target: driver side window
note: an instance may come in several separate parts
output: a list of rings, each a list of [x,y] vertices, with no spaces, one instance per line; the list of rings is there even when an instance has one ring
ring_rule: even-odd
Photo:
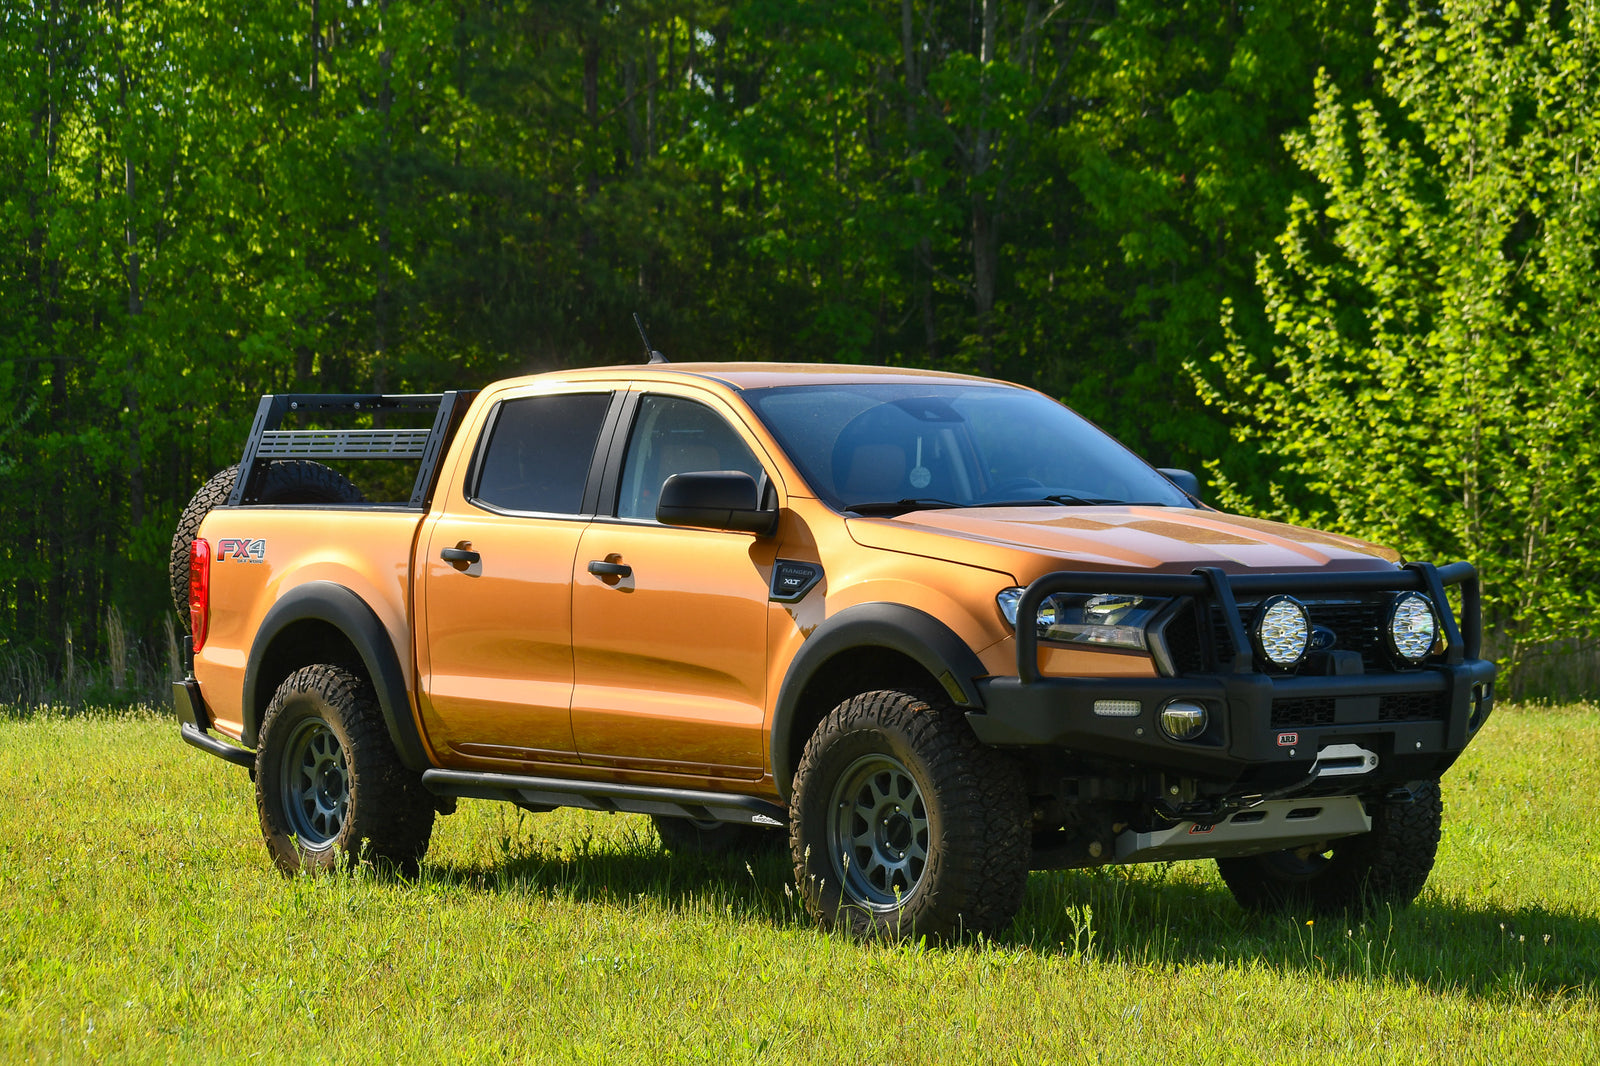
[[[641,400],[630,436],[622,471],[617,517],[654,519],[661,486],[673,474],[708,471],[740,471],[750,474],[760,485],[765,472],[749,448],[720,415],[699,402],[670,396],[647,395]]]

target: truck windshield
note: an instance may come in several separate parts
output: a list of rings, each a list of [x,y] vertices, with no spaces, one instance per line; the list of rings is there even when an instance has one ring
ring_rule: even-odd
[[[1035,392],[1006,386],[909,382],[902,384],[817,384],[749,390],[744,397],[791,457],[818,496],[838,510],[885,515],[919,508],[1042,504],[1090,505],[1133,503],[1181,507],[1193,506],[1180,490],[1118,442],[1070,410]]]

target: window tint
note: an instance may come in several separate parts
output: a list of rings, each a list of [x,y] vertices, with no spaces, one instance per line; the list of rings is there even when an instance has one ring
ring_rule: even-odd
[[[746,472],[762,484],[765,471],[747,446],[728,423],[715,412],[700,403],[675,397],[647,395],[642,399],[630,438],[623,470],[617,512],[619,517],[654,518],[660,487],[668,477],[679,473],[734,470]]]
[[[921,383],[812,385],[751,390],[744,395],[822,499],[841,509],[921,498],[941,500],[960,506],[1052,499],[1190,506],[1189,501],[1162,476],[1105,433],[1066,408],[1038,394],[1012,386]]]
[[[607,393],[540,396],[505,401],[497,407],[473,496],[479,502],[504,510],[572,514],[581,511],[583,490],[611,396]]]

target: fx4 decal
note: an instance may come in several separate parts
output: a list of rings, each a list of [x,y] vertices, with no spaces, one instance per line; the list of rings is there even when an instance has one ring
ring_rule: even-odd
[[[251,563],[261,563],[266,561],[266,539],[251,539],[229,538],[219,540],[217,558],[219,562],[231,559]]]

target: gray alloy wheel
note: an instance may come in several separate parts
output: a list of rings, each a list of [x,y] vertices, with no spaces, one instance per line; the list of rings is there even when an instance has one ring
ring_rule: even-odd
[[[868,754],[854,761],[839,778],[829,805],[834,813],[827,832],[828,851],[836,873],[850,895],[876,910],[891,911],[918,886],[928,861],[929,823],[927,807],[913,775],[899,760],[888,754]]]
[[[285,745],[281,786],[286,818],[303,846],[315,849],[325,847],[339,836],[346,818],[350,797],[348,764],[338,738],[324,721],[314,718],[301,721]]]

